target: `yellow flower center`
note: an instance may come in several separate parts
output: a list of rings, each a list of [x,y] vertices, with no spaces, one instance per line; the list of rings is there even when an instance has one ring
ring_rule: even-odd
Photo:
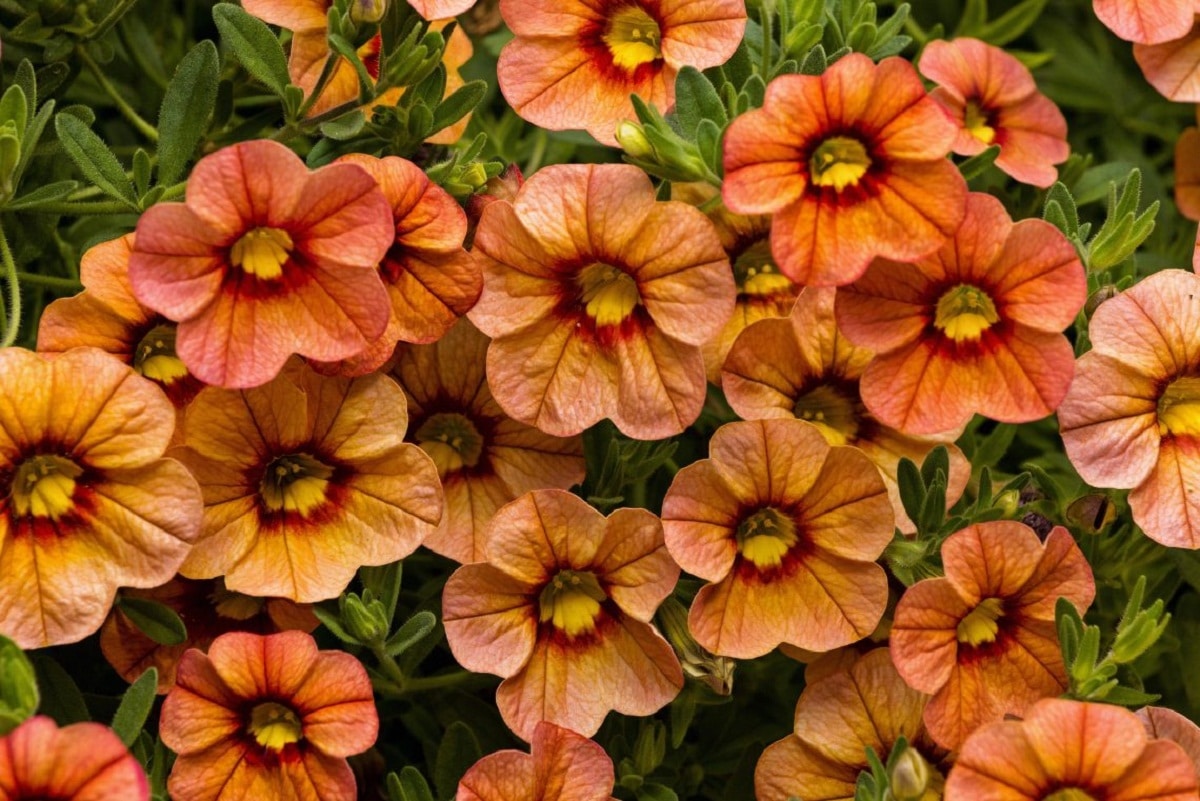
[[[1063,788],[1052,793],[1044,798],[1043,801],[1096,801],[1096,797],[1081,788]]]
[[[314,510],[323,504],[327,497],[328,481],[334,469],[306,454],[291,454],[275,458],[267,467],[260,484],[260,496],[268,511],[296,512],[306,517]]]
[[[594,630],[596,620],[607,597],[594,573],[584,571],[562,570],[544,587],[539,597],[539,618],[541,622],[549,622],[571,638]]]
[[[53,520],[57,520],[72,509],[76,480],[84,470],[67,458],[54,455],[36,455],[22,462],[16,471],[12,486],[12,505],[16,516],[48,517]]]
[[[1200,376],[1185,376],[1170,383],[1162,394],[1158,402],[1158,418],[1160,436],[1200,436]]]
[[[442,478],[465,467],[474,467],[479,463],[483,450],[483,439],[476,428],[468,418],[459,413],[441,413],[430,416],[416,431],[415,437],[420,447],[433,459]]]
[[[267,227],[256,227],[245,234],[235,242],[231,250],[230,257],[233,265],[256,277],[266,280],[276,279],[280,277],[294,245],[290,235],[282,229]]]
[[[974,647],[994,641],[999,631],[998,620],[1003,616],[1003,604],[1001,599],[992,597],[985,599],[965,617],[959,622],[956,631],[958,641]]]
[[[577,279],[581,293],[580,300],[585,306],[586,313],[594,320],[597,326],[618,325],[626,319],[641,302],[640,294],[635,279],[619,268],[607,264],[596,262],[582,269]]]
[[[990,145],[995,137],[995,129],[989,125],[989,117],[975,101],[970,101],[966,104],[964,126],[972,136],[986,145]]]
[[[791,517],[773,508],[769,507],[760,510],[742,522],[736,530],[736,538],[741,554],[760,570],[765,570],[780,567],[784,556],[798,540],[795,523]]]
[[[281,704],[273,702],[267,702],[256,705],[252,710],[249,730],[259,745],[274,751],[281,751],[285,746],[299,742],[302,738],[302,724],[296,713],[291,709]]]
[[[794,286],[788,278],[780,273],[773,260],[770,249],[769,239],[763,239],[756,242],[744,251],[735,259],[733,267],[736,284],[740,293],[744,295],[761,297],[793,291]]]
[[[219,579],[217,586],[209,597],[218,615],[224,618],[241,621],[249,620],[261,612],[265,604],[265,599],[251,596],[229,590],[224,585],[223,579]]]
[[[845,445],[855,439],[858,433],[860,416],[855,402],[834,387],[827,385],[820,385],[798,397],[795,402],[793,412],[797,418],[812,423],[817,426],[828,443],[835,446]]]
[[[169,386],[188,375],[188,370],[176,354],[175,347],[176,334],[175,325],[163,324],[153,328],[143,337],[135,349],[133,367],[138,373],[165,386]]]
[[[956,342],[979,339],[982,333],[1000,320],[992,299],[982,289],[962,283],[944,293],[937,303],[934,325],[948,337]]]
[[[662,58],[661,43],[661,30],[657,22],[641,7],[630,5],[619,9],[611,16],[607,29],[601,38],[610,51],[614,65],[632,72],[638,67]]]
[[[860,141],[849,137],[835,136],[822,142],[810,159],[811,182],[817,186],[832,187],[839,193],[848,186],[856,185],[872,164],[866,149]]]

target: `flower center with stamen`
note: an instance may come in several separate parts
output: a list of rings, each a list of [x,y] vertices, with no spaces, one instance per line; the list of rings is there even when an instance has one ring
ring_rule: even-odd
[[[1000,598],[991,597],[984,600],[961,620],[956,629],[957,641],[974,647],[993,642],[999,631],[998,621],[1003,615],[1003,602]]]
[[[249,620],[261,612],[265,604],[265,599],[251,596],[229,590],[225,586],[223,580],[218,580],[217,586],[210,595],[209,599],[213,604],[218,615],[224,618],[241,621]]]
[[[642,302],[635,278],[618,268],[598,261],[582,269],[577,278],[580,294],[580,302],[584,304],[586,313],[594,320],[597,326],[618,325],[631,315],[636,306]]]
[[[793,412],[797,418],[812,423],[817,426],[828,443],[834,446],[844,445],[854,440],[858,433],[860,416],[855,402],[833,386],[819,385],[795,399]]]
[[[763,239],[756,242],[745,250],[734,260],[733,267],[736,284],[740,293],[744,295],[761,297],[793,291],[794,286],[788,278],[780,273],[774,262],[770,249],[769,239]]]
[[[539,621],[548,622],[571,638],[594,630],[596,620],[601,610],[601,604],[608,598],[595,575],[587,571],[568,570],[560,570],[542,590],[539,597]]]
[[[1063,788],[1052,793],[1045,797],[1043,801],[1096,801],[1096,797],[1081,788]]]
[[[12,484],[12,507],[16,516],[47,517],[56,521],[73,508],[73,496],[76,486],[76,480],[84,470],[67,458],[54,455],[37,455],[23,461],[17,469]]]
[[[134,350],[133,367],[136,372],[163,385],[169,386],[188,375],[188,371],[175,352],[176,330],[174,325],[164,324],[153,327],[141,340]]]
[[[621,8],[612,14],[606,30],[601,38],[611,54],[614,65],[632,72],[638,67],[662,58],[661,41],[661,30],[657,22],[641,7],[630,5]]]
[[[974,101],[968,101],[965,110],[964,127],[972,136],[986,145],[990,145],[995,140],[995,130],[989,123],[989,115]]]
[[[1160,397],[1157,405],[1158,427],[1161,436],[1200,436],[1200,376],[1185,376],[1170,383]]]
[[[260,484],[260,493],[264,506],[270,511],[296,512],[303,516],[307,516],[326,501],[329,479],[333,473],[333,469],[308,454],[291,454],[275,458],[268,464]]]
[[[479,463],[483,450],[483,438],[467,416],[456,413],[439,413],[431,416],[416,431],[415,438],[418,444],[435,461],[440,477],[444,478],[450,473],[475,466]]]
[[[768,507],[760,510],[743,521],[736,530],[736,540],[741,554],[761,571],[781,566],[785,553],[798,541],[795,522],[791,517],[773,508]]]
[[[945,292],[937,303],[934,325],[948,337],[956,342],[979,339],[983,332],[1000,320],[994,303],[987,293],[980,289],[971,285],[961,284]]]
[[[230,253],[230,258],[233,265],[256,277],[266,280],[279,278],[283,272],[283,266],[288,260],[294,245],[290,235],[282,229],[267,227],[256,227],[246,233],[234,243]]]
[[[866,173],[872,163],[864,145],[859,141],[850,137],[834,136],[822,142],[810,158],[811,183],[818,186],[832,187],[839,193],[848,186],[856,185]]]
[[[288,745],[299,742],[302,738],[303,729],[300,719],[293,710],[281,704],[273,702],[266,702],[256,705],[251,712],[251,718],[248,729],[259,745],[274,751],[280,751]]]

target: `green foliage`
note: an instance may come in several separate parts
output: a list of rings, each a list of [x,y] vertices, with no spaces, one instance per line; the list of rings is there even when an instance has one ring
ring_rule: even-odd
[[[0,737],[4,736],[36,711],[39,701],[38,687],[33,666],[19,647],[10,639],[0,634]]]

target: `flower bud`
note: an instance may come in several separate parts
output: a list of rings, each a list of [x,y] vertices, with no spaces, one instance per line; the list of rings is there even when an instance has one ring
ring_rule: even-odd
[[[352,0],[350,8],[351,19],[357,24],[378,24],[386,14],[388,6],[387,0]]]
[[[927,762],[915,748],[908,747],[899,756],[889,778],[890,793],[893,801],[921,801],[930,787],[932,770]]]
[[[617,126],[615,137],[626,153],[633,158],[645,160],[654,158],[656,154],[653,146],[645,135],[643,128],[639,125],[630,121],[623,121]]]
[[[375,598],[366,603],[358,595],[351,593],[344,596],[341,605],[341,617],[347,631],[361,643],[381,642],[387,638],[389,626],[386,611],[381,601]]]
[[[692,636],[687,623],[687,613],[681,603],[672,597],[668,597],[658,609],[658,622],[665,636],[676,651],[685,674],[698,679],[719,695],[729,695],[732,690],[733,673],[736,663],[732,659],[715,655],[703,648]]]

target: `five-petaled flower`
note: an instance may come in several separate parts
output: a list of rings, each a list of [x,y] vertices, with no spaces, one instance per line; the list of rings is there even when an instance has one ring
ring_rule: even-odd
[[[151,797],[147,778],[138,762],[112,730],[98,723],[82,722],[59,728],[50,717],[38,716],[29,719],[0,739],[0,799],[7,801],[37,801],[44,798],[59,801],[105,801],[110,798],[125,801],[149,801]]]
[[[455,801],[610,801],[615,778],[612,760],[600,745],[572,731],[547,722],[541,722],[535,727],[529,754],[514,750],[503,750],[485,756],[468,769],[458,785]]]

